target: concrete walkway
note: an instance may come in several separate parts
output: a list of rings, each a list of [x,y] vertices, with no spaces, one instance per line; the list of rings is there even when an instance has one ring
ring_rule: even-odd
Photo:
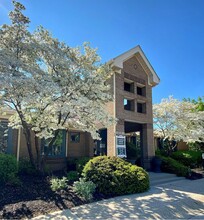
[[[46,216],[39,216],[34,219],[204,219],[204,179],[196,180],[192,181],[187,179],[152,187],[148,192],[144,193],[118,197],[89,204],[76,207],[70,210],[59,211]]]

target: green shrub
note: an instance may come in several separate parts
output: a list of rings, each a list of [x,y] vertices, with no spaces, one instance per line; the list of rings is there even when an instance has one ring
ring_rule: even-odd
[[[141,157],[141,151],[140,147],[136,146],[137,145],[130,142],[127,142],[126,145],[127,156],[130,160],[132,158],[137,160],[137,159]]]
[[[67,182],[68,182],[67,178],[65,177],[64,177],[61,179],[60,179],[56,177],[52,177],[50,181],[50,186],[52,190],[53,191],[57,191],[62,189],[66,189],[68,186]]]
[[[120,158],[114,157],[101,156],[91,159],[85,166],[82,174],[85,179],[91,181],[96,184],[97,190],[101,193],[108,195],[117,195],[130,194],[134,193],[143,192],[149,189],[149,177],[147,173],[143,168],[131,164],[127,162]]]
[[[81,176],[82,170],[83,172],[84,167],[86,164],[90,159],[89,157],[83,157],[76,159],[76,170]]]
[[[91,181],[85,181],[85,179],[81,178],[80,177],[79,181],[74,182],[73,187],[74,192],[75,192],[82,197],[87,201],[92,200],[94,191],[95,191],[96,185]]]
[[[18,166],[18,173],[21,174],[25,174],[30,175],[37,174],[37,169],[36,171],[35,167],[32,166],[29,160],[29,159],[24,158],[20,160]]]
[[[71,171],[67,173],[67,176],[68,180],[73,181],[75,181],[79,179],[79,175],[77,171]]]
[[[19,182],[17,175],[18,169],[17,165],[17,161],[15,157],[16,156],[5,154],[1,154],[0,152],[0,183],[9,183],[16,184],[14,183]]]
[[[157,149],[155,152],[156,157],[157,156],[161,156],[168,157],[169,155],[169,151],[167,149],[163,148],[164,149]]]
[[[176,160],[183,164],[183,165],[188,166],[191,168],[195,168],[201,166],[202,164],[202,153],[199,151],[185,150],[187,151],[179,151],[172,153],[171,157]]]
[[[189,168],[185,166],[177,161],[169,157],[165,157],[161,156],[160,157],[162,161],[161,166],[161,170],[164,172],[176,174],[177,176],[181,176],[185,177],[188,176],[189,172]]]

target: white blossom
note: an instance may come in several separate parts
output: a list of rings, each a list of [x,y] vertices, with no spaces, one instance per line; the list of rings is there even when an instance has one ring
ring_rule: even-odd
[[[112,71],[108,65],[104,64],[100,64],[100,58],[97,54],[96,49],[91,48],[89,43],[84,43],[83,47],[72,48],[57,39],[52,37],[50,33],[41,26],[34,33],[28,32],[29,19],[20,12],[25,8],[20,4],[15,2],[15,8],[10,14],[12,25],[3,25],[0,30],[0,98],[1,108],[4,107],[15,110],[15,114],[10,119],[9,127],[18,128],[25,125],[34,131],[39,138],[48,138],[53,137],[55,131],[59,129],[78,129],[84,131],[90,132],[93,138],[99,138],[97,132],[99,123],[105,127],[115,122],[115,120],[106,110],[105,106],[107,102],[112,101],[112,96],[110,93],[110,88],[107,84],[107,80],[111,77]]]
[[[186,142],[204,142],[204,112],[196,110],[196,105],[190,102],[184,101],[179,101],[171,96],[166,99],[162,99],[161,104],[153,104],[153,113],[155,133],[156,135],[164,138],[169,137],[178,140],[182,140]]]

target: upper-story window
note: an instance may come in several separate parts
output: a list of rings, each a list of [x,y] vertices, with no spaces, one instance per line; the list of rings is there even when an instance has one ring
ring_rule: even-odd
[[[124,90],[129,92],[134,93],[134,82],[130,80],[126,79],[124,79]]]
[[[134,111],[134,100],[126,99],[125,97],[124,102],[124,109],[130,111]]]
[[[146,89],[145,85],[139,84],[137,84],[137,95],[144,96],[146,96]]]
[[[146,103],[138,102],[137,105],[137,112],[140,113],[146,113]]]

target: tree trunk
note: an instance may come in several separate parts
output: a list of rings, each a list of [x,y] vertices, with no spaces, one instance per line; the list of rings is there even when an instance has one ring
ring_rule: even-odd
[[[29,155],[31,165],[34,167],[36,167],[35,164],[35,163],[32,150],[31,138],[31,134],[30,130],[27,125],[25,126],[24,124],[23,128],[24,127],[23,131],[26,139],[27,147]]]
[[[49,149],[54,143],[58,135],[60,130],[58,129],[59,130],[55,130],[54,135],[54,136],[49,143],[48,148]],[[46,153],[46,155],[47,155],[47,154]]]
[[[36,167],[39,171],[40,169],[40,152],[39,139],[36,135],[35,133],[35,143],[36,157],[36,162],[37,160]]]

